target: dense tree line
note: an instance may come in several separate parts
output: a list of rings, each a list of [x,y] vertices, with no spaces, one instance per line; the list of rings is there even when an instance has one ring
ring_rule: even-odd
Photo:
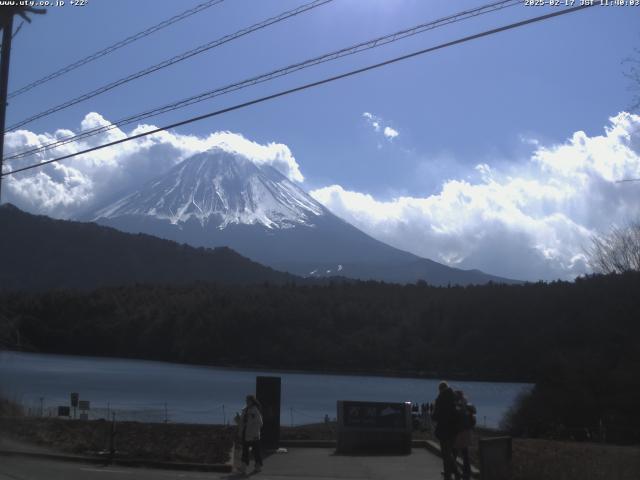
[[[604,416],[638,420],[637,407],[640,402],[640,300],[640,273],[598,276],[568,282],[462,287],[432,287],[423,283],[403,286],[373,282],[335,283],[323,286],[295,285],[224,286],[209,284],[166,287],[142,285],[91,291],[53,291],[45,293],[0,293],[0,338],[11,347],[54,353],[129,357],[217,365],[333,371],[369,372],[512,381],[533,381],[537,384],[532,397],[522,401],[522,407],[536,413],[537,427],[527,426],[528,433],[543,433],[559,423],[569,426],[596,425]],[[552,415],[545,417],[537,402],[554,405]],[[511,426],[524,431],[515,420]]]

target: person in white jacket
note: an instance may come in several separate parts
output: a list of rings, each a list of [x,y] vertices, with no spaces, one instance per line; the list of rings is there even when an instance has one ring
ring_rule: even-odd
[[[262,459],[260,443],[260,434],[263,423],[260,404],[254,395],[248,395],[246,398],[246,406],[236,418],[242,443],[242,465],[241,470],[245,473],[249,465],[249,450],[251,449],[253,453],[255,464],[255,471],[258,472],[262,470]]]

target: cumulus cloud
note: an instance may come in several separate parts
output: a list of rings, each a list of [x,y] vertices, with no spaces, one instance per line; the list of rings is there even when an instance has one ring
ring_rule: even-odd
[[[379,132],[381,128],[376,116],[368,112],[364,112],[362,115],[369,124],[373,127],[376,132]]]
[[[269,164],[293,181],[302,182],[304,178],[290,149],[284,144],[272,142],[265,145],[254,142],[237,133],[218,131],[206,136],[185,135],[164,131],[135,140],[44,166],[36,170],[28,171],[5,177],[4,199],[26,210],[63,218],[73,217],[112,199],[123,192],[136,188],[192,155],[217,147],[234,154],[241,154],[258,164]],[[5,165],[5,171],[58,156],[72,153],[157,128],[152,125],[138,125],[129,134],[118,128],[111,128],[100,134],[82,141],[65,145],[48,154],[8,161]],[[25,130],[7,133],[5,151],[7,155],[72,136],[75,132],[60,129],[52,133],[37,133]],[[81,130],[112,126],[110,122],[97,113],[93,112],[86,115],[80,126]]]
[[[363,112],[362,116],[368,124],[372,127],[375,132],[380,133],[389,140],[392,140],[399,135],[399,132],[395,129],[387,125],[385,121],[380,117],[369,112]]]
[[[640,212],[638,201],[638,185],[618,182],[624,178],[640,178],[640,116],[622,113],[611,119],[603,135],[589,137],[583,132],[577,132],[564,143],[548,147],[538,146],[530,159],[518,167],[500,171],[485,163],[475,166],[475,181],[450,180],[445,182],[439,194],[422,197],[400,197],[384,201],[360,192],[349,191],[337,184],[310,192],[314,197],[338,215],[375,237],[399,248],[460,268],[478,268],[495,274],[528,280],[570,278],[589,271],[583,250],[594,233],[607,230],[612,223],[620,223]]]
[[[583,251],[592,234],[605,231],[614,223],[620,224],[640,214],[638,198],[640,183],[618,183],[626,178],[640,178],[640,116],[622,113],[610,119],[602,134],[591,136],[579,131],[559,145],[544,145],[536,139],[522,139],[535,149],[531,157],[509,167],[486,161],[467,171],[458,168],[433,196],[405,196],[382,200],[362,192],[350,191],[339,185],[330,185],[310,193],[335,213],[376,238],[402,249],[457,267],[480,269],[497,275],[528,280],[570,278],[589,271]],[[289,147],[278,143],[258,144],[236,133],[222,131],[200,136],[163,132],[5,178],[3,194],[5,200],[27,210],[63,218],[73,217],[110,201],[152,179],[191,155],[216,147],[245,156],[257,163],[272,165],[292,180],[301,182],[304,178]],[[43,134],[21,129],[6,135],[6,155],[72,135],[68,129]],[[62,155],[152,129],[153,125],[140,125],[128,132],[115,128],[77,144],[66,145],[56,150],[55,155]],[[394,130],[373,114],[366,112],[362,115],[377,134],[393,138]],[[108,121],[95,112],[83,118],[81,129],[110,125]],[[8,161],[7,169],[15,169],[35,161],[31,158]],[[48,157],[36,157],[36,162]]]
[[[385,126],[383,133],[387,138],[392,139],[398,136],[399,134],[397,131],[392,128],[387,126],[386,128]]]

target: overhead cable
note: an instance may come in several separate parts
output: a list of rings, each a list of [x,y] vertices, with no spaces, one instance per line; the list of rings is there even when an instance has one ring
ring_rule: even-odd
[[[143,137],[217,116],[288,95],[363,73],[438,50],[517,28],[534,23],[586,9],[596,5],[587,3],[576,7],[566,8],[547,14],[492,29],[427,48],[351,71],[306,84],[276,93],[194,117],[168,125],[80,151],[13,170],[0,175],[2,177],[41,167],[46,165],[138,139]]]
[[[36,120],[50,115],[109,91],[132,81],[148,75],[187,59],[227,43],[256,31],[331,2],[334,0],[315,0],[306,4],[232,33],[165,60],[159,63],[109,83],[91,91],[62,103],[11,125],[7,130],[11,131],[19,128]]]
[[[50,143],[30,148],[6,157],[5,161],[17,158],[21,158],[39,153],[90,137],[122,126],[137,122],[165,113],[258,84],[266,82],[310,67],[375,48],[421,33],[464,20],[519,4],[521,0],[502,0],[484,6],[454,14],[437,20],[424,23],[331,52],[250,78],[208,91],[143,112],[132,115],[109,124],[82,131],[75,135],[65,137]]]
[[[53,72],[14,91],[8,94],[8,98],[10,99],[20,95],[36,87],[72,71],[84,65],[107,55],[121,48],[195,14],[199,13],[208,8],[223,2],[225,0],[209,0],[198,5],[146,29],[117,42],[99,51],[85,57]]]

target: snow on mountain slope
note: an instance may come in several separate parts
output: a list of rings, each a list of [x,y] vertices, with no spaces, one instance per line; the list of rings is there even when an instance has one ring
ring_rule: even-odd
[[[223,229],[232,224],[261,225],[269,229],[284,229],[299,225],[312,226],[314,217],[324,215],[326,211],[321,205],[272,167],[267,165],[258,165],[245,158],[216,148],[192,157],[179,164],[158,179],[148,184],[141,189],[95,212],[92,219],[113,218],[128,215],[140,215],[168,221],[176,226],[195,218],[203,227],[214,221],[216,228]]]
[[[422,279],[436,285],[481,283],[506,281],[480,272],[455,269],[389,246],[371,237],[333,214],[270,165],[257,165],[247,158],[218,149],[213,149],[189,158],[138,190],[87,215],[83,218],[130,233],[144,233],[197,247],[211,247],[228,246],[246,257],[276,269],[304,276],[340,276],[398,282],[413,282]]]

